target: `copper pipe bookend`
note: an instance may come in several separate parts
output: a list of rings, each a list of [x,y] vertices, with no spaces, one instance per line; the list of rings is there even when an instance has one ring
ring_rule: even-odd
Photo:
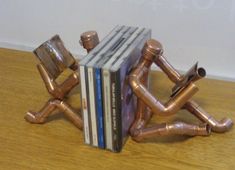
[[[147,138],[155,136],[173,135],[173,134],[193,136],[199,135],[202,136],[206,136],[210,135],[211,131],[218,132],[223,132],[227,131],[232,127],[233,123],[231,119],[226,118],[221,121],[216,121],[213,117],[209,115],[199,106],[195,102],[191,100],[192,96],[199,90],[194,83],[198,80],[206,76],[206,72],[204,68],[199,68],[197,63],[184,75],[182,75],[167,61],[163,55],[163,49],[161,43],[155,40],[151,39],[146,42],[146,43],[142,51],[142,57],[139,62],[137,66],[132,71],[129,77],[129,82],[132,88],[134,93],[138,99],[138,106],[135,120],[130,129],[130,133],[133,139],[137,141],[140,141]],[[159,66],[162,70],[175,85],[172,90],[172,94],[169,100],[165,104],[160,101],[153,96],[148,90],[147,81],[148,83],[148,75],[152,62]],[[151,117],[152,113],[163,116],[168,116],[176,113],[181,109],[186,109],[200,119],[203,123],[202,125],[198,125],[188,124],[182,122],[178,122],[171,124],[159,124],[152,127],[147,127],[147,123]]]
[[[46,119],[51,113],[57,109],[65,113],[66,116],[70,119],[72,123],[80,129],[82,129],[82,120],[80,116],[64,101],[65,98],[72,89],[79,84],[79,76],[77,72],[73,72],[63,83],[59,84],[56,81],[57,77],[66,69],[71,69],[76,71],[78,67],[78,63],[77,62],[69,51],[65,47],[62,41],[58,35],[56,35],[44,43],[34,50],[34,53],[40,62],[37,67],[42,78],[45,84],[45,86],[48,92],[52,97],[39,112],[34,112],[30,111],[26,114],[25,118],[28,122],[35,123],[45,123]]]

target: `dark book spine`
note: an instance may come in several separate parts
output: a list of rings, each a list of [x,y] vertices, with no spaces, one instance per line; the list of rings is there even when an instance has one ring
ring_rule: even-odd
[[[113,151],[116,152],[120,152],[122,147],[122,131],[121,112],[121,91],[120,72],[118,71],[116,72],[112,72],[111,75],[111,106],[112,122],[113,140]]]

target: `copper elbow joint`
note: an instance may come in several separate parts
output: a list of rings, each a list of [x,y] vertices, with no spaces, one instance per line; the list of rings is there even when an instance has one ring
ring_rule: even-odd
[[[222,120],[218,121],[201,108],[198,104],[193,101],[190,101],[186,103],[185,108],[197,117],[204,122],[208,123],[211,127],[214,132],[222,133],[228,131],[233,125],[233,121],[231,119],[227,118],[223,118]]]

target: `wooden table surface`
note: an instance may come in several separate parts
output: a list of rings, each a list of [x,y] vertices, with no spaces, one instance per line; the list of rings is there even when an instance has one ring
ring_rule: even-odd
[[[113,153],[88,146],[83,143],[83,137],[82,132],[75,127],[64,117],[62,113],[57,113],[51,116],[48,122],[42,125],[38,125],[27,123],[24,119],[25,113],[30,109],[36,111],[42,107],[49,97],[47,92],[36,68],[37,61],[32,53],[5,49],[0,49],[0,92],[1,96],[0,101],[0,170],[10,169],[14,170],[43,169],[104,169],[117,170],[132,169],[134,170],[141,169],[188,169],[235,169],[235,129],[223,134],[212,133],[210,137],[185,137],[181,136],[161,137],[157,137],[141,143],[136,143],[129,138],[124,148],[121,153]],[[202,79],[197,84],[201,90],[193,98],[209,112],[218,119],[225,117],[229,117],[235,120],[235,83],[208,79]],[[165,101],[169,96],[172,85],[162,73],[156,72],[151,72],[151,89],[155,96]],[[173,116],[166,118],[155,116],[151,123],[155,122],[172,121],[179,120],[198,123],[199,122],[194,116],[187,112],[182,110]],[[77,87],[69,96],[68,102],[78,110],[80,106],[79,95],[79,90]]]

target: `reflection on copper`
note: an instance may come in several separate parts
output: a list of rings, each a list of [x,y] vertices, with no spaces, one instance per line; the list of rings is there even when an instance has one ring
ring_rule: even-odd
[[[36,65],[48,91],[52,97],[46,104],[39,112],[33,112],[29,111],[24,118],[31,123],[44,123],[46,119],[55,109],[59,109],[60,111],[64,112],[67,117],[79,128],[82,129],[82,121],[80,117],[69,105],[65,103],[64,98],[73,88],[79,84],[79,76],[77,72],[73,72],[62,84],[57,84],[56,79],[65,69],[69,68],[75,71],[77,70],[78,65],[76,61],[72,55],[64,46],[62,41],[58,35],[56,35],[49,40],[45,42],[36,49],[35,48],[34,53],[40,61],[40,64]]]
[[[206,122],[211,126],[212,130],[212,131],[221,133],[224,132],[228,131],[232,126],[233,124],[232,120],[228,118],[223,118],[222,120],[218,121],[216,120],[200,107],[197,103],[193,101],[190,101],[186,103],[185,108],[190,112],[193,114],[202,121],[205,122]]]
[[[141,58],[138,65],[136,67],[131,73],[129,77],[129,81],[134,93],[138,98],[138,106],[137,111],[136,118],[130,129],[130,132],[134,140],[139,141],[143,139],[148,138],[154,136],[176,134],[187,135],[191,136],[200,135],[205,136],[210,134],[210,130],[212,127],[212,131],[218,132],[222,132],[226,131],[230,129],[232,125],[232,121],[229,119],[224,119],[223,121],[219,122],[216,121],[191,100],[192,97],[198,90],[194,82],[206,76],[206,72],[204,68],[198,68],[197,63],[184,75],[182,75],[176,71],[172,65],[163,57],[163,51],[162,46],[157,40],[149,39],[146,43],[143,49]],[[172,94],[169,100],[164,104],[157,99],[148,91],[148,87],[146,86],[146,82],[150,68],[150,67],[153,62],[159,66],[168,77],[172,81],[176,84],[172,90]],[[151,127],[146,127],[148,121],[151,117],[151,112],[162,116],[166,116],[174,114],[178,111],[183,108],[187,109],[198,117],[206,124],[200,125],[196,125],[188,124],[181,122],[170,124],[162,124]]]
[[[155,126],[139,129],[137,129],[133,134],[133,139],[138,142],[145,139],[152,137],[160,136],[175,135],[179,135],[196,136],[200,135],[201,136],[207,136],[209,135],[211,130],[209,125],[205,124],[198,125],[194,125],[181,122],[176,122],[169,124],[165,123],[154,125]]]
[[[74,125],[80,129],[82,129],[83,126],[81,118],[78,116],[76,112],[72,109],[70,105],[67,104],[63,101],[56,99],[50,99],[45,105],[39,112],[33,112],[31,111],[27,112],[25,117],[27,121],[31,122],[32,123],[43,123],[45,122],[47,117],[54,111],[57,109],[65,114]]]
[[[98,35],[96,31],[89,31],[82,33],[80,37],[81,38],[80,42],[83,47],[88,51],[86,52],[90,52],[93,48],[95,48],[96,45],[98,45],[99,41]]]

